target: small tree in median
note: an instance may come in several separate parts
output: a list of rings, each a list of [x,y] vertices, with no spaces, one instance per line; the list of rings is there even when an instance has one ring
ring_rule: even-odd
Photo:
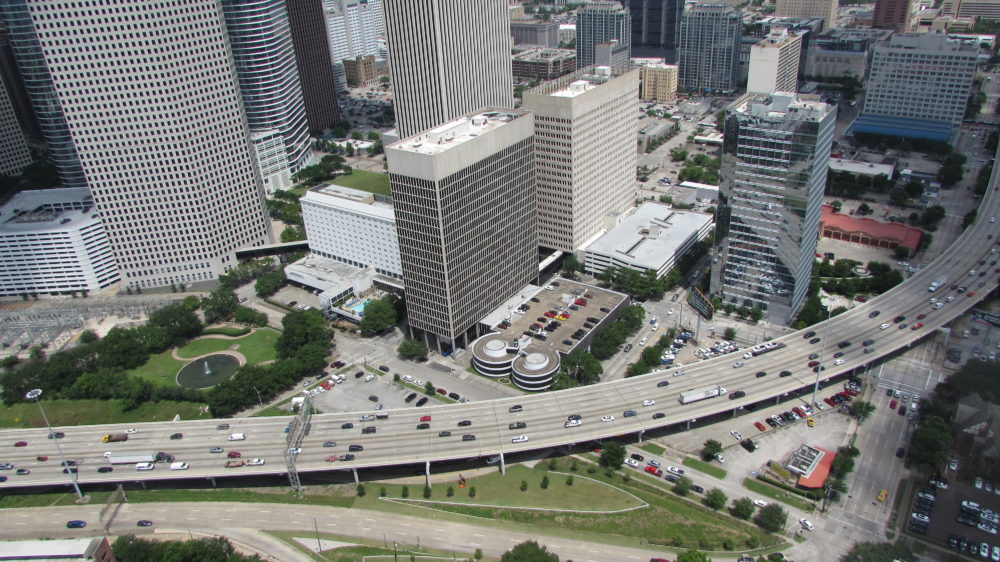
[[[547,489],[549,485],[549,479],[547,475],[544,475],[540,483],[540,488],[543,489]]]
[[[433,383],[429,381],[427,381],[424,386],[424,390],[426,395],[431,396],[433,396],[435,392],[435,387]]]
[[[704,442],[701,454],[703,459],[707,461],[713,459],[715,455],[722,452],[723,448],[722,444],[716,440],[711,439]]]
[[[749,498],[745,497],[733,501],[732,507],[730,511],[731,515],[739,519],[746,520],[750,519],[755,511],[755,507],[752,500]]]
[[[619,469],[624,461],[626,453],[625,447],[620,443],[616,441],[608,441],[604,446],[600,455],[599,463],[602,467],[615,470]]]
[[[432,494],[432,488],[429,486],[425,485],[424,488],[423,493],[423,497],[426,499],[430,498]]]
[[[787,519],[787,512],[777,504],[772,503],[759,511],[756,520],[758,524],[765,530],[771,532],[779,532],[784,529]]]
[[[724,339],[731,341],[735,339],[737,332],[733,327],[727,327],[724,331]]]
[[[401,491],[401,497],[406,498],[410,497],[409,496],[409,490],[407,486],[403,486],[402,490]]]
[[[725,506],[728,498],[724,492],[718,488],[714,488],[707,493],[704,501],[705,505],[714,510],[718,510]]]
[[[526,480],[522,480],[520,486],[520,491],[525,492],[528,488],[528,483]]]
[[[689,478],[681,476],[678,480],[674,486],[673,491],[677,494],[681,496],[687,496],[691,492],[693,484]]]

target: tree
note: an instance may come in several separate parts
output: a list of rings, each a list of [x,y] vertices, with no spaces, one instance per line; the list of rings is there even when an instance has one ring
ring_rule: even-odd
[[[168,541],[140,539],[132,535],[125,535],[116,539],[112,546],[114,558],[122,562],[161,562],[185,560],[197,560],[207,562],[239,562],[264,561],[259,555],[247,555],[237,552],[231,543],[224,537],[212,537],[181,541]]]
[[[279,357],[284,358],[294,357],[298,351],[307,346],[314,345],[325,351],[329,348],[333,335],[322,315],[315,309],[296,311],[286,314],[282,320],[282,332],[275,345]]]
[[[600,456],[599,462],[600,466],[609,469],[618,470],[623,463],[626,455],[626,450],[624,446],[617,441],[612,440],[605,443]]]
[[[401,490],[401,497],[406,498],[410,497],[409,496],[409,487],[404,485]]]
[[[411,359],[422,362],[427,360],[428,354],[428,349],[424,343],[419,340],[410,338],[405,338],[400,344],[397,349],[397,353],[402,357],[406,359]]]
[[[569,253],[564,259],[560,269],[570,277],[574,277],[575,272],[582,271],[582,265],[577,258],[575,254]]]
[[[672,490],[677,494],[681,496],[687,496],[691,491],[693,483],[688,477],[681,476],[675,484]]]
[[[256,280],[254,288],[257,296],[262,298],[274,295],[288,281],[283,268],[262,275]]]
[[[429,499],[432,495],[432,488],[429,486],[425,485],[423,491],[423,496],[425,499]]]
[[[856,215],[862,216],[871,214],[874,212],[871,208],[867,203],[863,203],[857,208]]]
[[[212,324],[218,322],[227,320],[231,318],[239,304],[236,294],[230,289],[224,287],[214,290],[202,303],[202,309],[206,324]]]
[[[861,400],[856,400],[851,403],[849,408],[852,415],[862,422],[875,412],[876,406],[870,402]]]
[[[426,381],[424,385],[424,389],[425,393],[429,396],[433,396],[434,395],[436,390],[434,384],[430,381]]]
[[[755,511],[755,507],[752,500],[749,498],[745,497],[733,501],[732,507],[730,511],[733,517],[744,520],[750,519]]]
[[[545,546],[541,545],[534,541],[527,541],[518,544],[503,554],[500,558],[501,562],[559,562],[559,557],[555,553],[549,552]]]
[[[734,340],[737,334],[736,330],[732,327],[727,327],[724,331],[724,339],[731,341]]]
[[[714,510],[719,510],[725,506],[728,498],[724,492],[717,488],[712,488],[707,494],[704,501],[705,505]]]
[[[775,503],[771,503],[760,510],[756,520],[759,526],[770,532],[779,532],[784,528],[787,521],[787,512],[780,506]]]
[[[686,551],[677,555],[676,562],[712,562],[712,559],[707,556],[709,555],[697,550],[689,550],[691,551]]]
[[[840,562],[890,562],[897,561],[914,562],[918,559],[909,548],[903,542],[895,543],[883,543],[862,542],[854,544],[848,552],[841,556]]]
[[[363,334],[370,335],[381,333],[396,323],[397,319],[396,309],[389,297],[384,297],[381,299],[369,302],[365,307],[359,327]]]
[[[704,442],[701,454],[704,460],[709,460],[713,459],[715,455],[722,452],[723,448],[722,444],[716,440],[711,439]]]
[[[547,475],[543,475],[543,477],[540,483],[540,488],[544,490],[548,488],[550,483],[549,479]]]
[[[245,326],[260,327],[266,326],[268,320],[266,314],[244,306],[238,306],[234,314],[233,320],[237,323]]]
[[[522,480],[520,485],[519,487],[520,491],[525,492],[528,488],[528,484],[527,480]]]
[[[90,330],[85,330],[81,332],[78,338],[78,342],[83,345],[89,344],[98,341],[99,338],[96,333]],[[16,356],[9,356],[15,358],[16,360]]]
[[[911,439],[908,458],[912,465],[926,473],[932,473],[936,471],[948,461],[950,448],[952,441],[952,434],[948,423],[943,419],[935,415],[928,415],[925,411],[921,416],[920,422]]]
[[[894,249],[894,254],[897,259],[902,260],[906,260],[910,255],[910,249],[904,246],[900,245]]]
[[[763,317],[763,310],[759,307],[755,306],[750,310],[749,315],[752,321],[756,323],[760,321]]]

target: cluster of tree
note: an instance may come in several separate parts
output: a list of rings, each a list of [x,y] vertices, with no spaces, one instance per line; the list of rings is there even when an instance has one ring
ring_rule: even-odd
[[[303,226],[293,225],[289,225],[284,228],[280,234],[279,239],[281,243],[286,243],[306,240],[306,234]]]
[[[283,191],[276,191],[272,197],[266,200],[266,204],[270,217],[280,221],[287,225],[301,226],[303,222],[301,214],[301,207],[298,196],[291,192]]]
[[[648,166],[643,165],[641,166],[637,166],[636,175],[638,181],[644,182],[648,181],[650,176],[655,169]]]
[[[674,123],[674,125],[661,135],[648,141],[645,151],[647,154],[652,152],[667,141],[681,132],[679,123]]]
[[[848,259],[840,259],[832,262],[828,259],[825,259],[814,267],[816,275],[823,278],[841,278],[856,277],[852,270],[862,263],[857,261]]]
[[[558,390],[594,384],[598,382],[603,371],[600,361],[591,354],[578,348],[562,359],[560,369],[555,378],[552,389]]]
[[[398,354],[405,359],[411,359],[422,362],[427,360],[428,354],[428,348],[422,341],[410,338],[405,338],[400,344],[397,349]]]
[[[975,118],[981,111],[983,106],[987,100],[987,96],[984,92],[980,91],[974,94],[970,94],[967,101],[967,105],[964,118],[969,119]]]
[[[859,420],[859,424],[864,421],[873,414],[876,408],[875,405],[870,402],[862,400],[854,400],[849,404],[849,409],[852,416]]]
[[[399,317],[398,304],[399,299],[395,295],[389,294],[380,299],[370,302],[365,306],[362,318],[359,324],[359,328],[364,335],[369,336],[379,334],[396,324]]]
[[[839,448],[835,457],[831,464],[830,473],[831,476],[829,484],[832,490],[836,493],[847,493],[847,477],[855,469],[855,459],[861,453],[855,446],[847,445]]]
[[[231,289],[234,289],[262,276],[274,270],[275,266],[271,258],[242,262],[227,272],[219,276],[220,286]]]
[[[284,267],[280,267],[277,270],[266,273],[257,278],[254,287],[257,296],[264,298],[269,297],[273,295],[286,284],[287,278],[284,271]]]
[[[283,332],[275,344],[279,359],[270,365],[262,366],[243,365],[232,377],[209,390],[206,397],[212,415],[218,417],[227,416],[263,400],[268,400],[293,387],[302,379],[322,371],[334,333],[326,326],[326,321],[317,310],[292,311],[284,317],[282,323]]]
[[[611,266],[597,276],[597,279],[610,285],[614,290],[626,293],[633,297],[645,300],[652,299],[659,299],[671,288],[670,281],[667,276],[660,278],[655,270],[650,269],[640,272],[630,268]]]
[[[856,543],[844,554],[840,557],[839,562],[916,562],[918,559],[904,541],[895,543],[883,543],[861,542]]]
[[[693,209],[695,205],[691,204],[678,203],[674,201],[673,197],[668,195],[659,195],[659,201],[666,204],[670,205],[675,209],[682,210],[686,210]]]
[[[719,170],[721,166],[721,158],[713,158],[704,154],[697,154],[693,158],[686,160],[683,168],[678,174],[678,181],[690,181],[713,185],[718,185],[720,182]]]
[[[775,533],[780,532],[784,529],[787,521],[787,512],[781,506],[776,503],[772,503],[760,509],[756,518],[756,522],[760,527],[769,532]]]
[[[869,190],[883,192],[894,187],[895,182],[883,174],[872,176],[851,173],[851,172],[830,170],[828,174],[825,190],[826,195],[856,199],[860,198]]]
[[[345,161],[342,156],[335,154],[328,154],[323,157],[318,164],[303,168],[295,174],[293,179],[297,182],[303,183],[309,186],[318,184],[331,179],[341,172],[345,174],[350,174],[352,170],[350,166],[345,165]]]
[[[633,305],[625,308],[616,320],[601,328],[595,333],[590,349],[590,353],[599,360],[606,360],[613,356],[629,337],[637,331],[642,325],[645,313],[642,307]]]
[[[47,358],[41,352],[19,366],[9,365],[0,378],[4,402],[9,405],[23,400],[26,392],[33,388],[45,388],[47,398],[86,399],[122,399],[122,409],[131,410],[146,402],[166,399],[195,401],[201,399],[201,393],[176,387],[170,388],[156,386],[142,379],[127,377],[123,372],[144,365],[152,354],[161,352],[201,333],[202,325],[196,315],[181,303],[175,303],[154,312],[145,326],[127,329],[113,328],[102,340],[91,334],[81,340],[79,347],[53,354]]]
[[[838,307],[830,311],[823,305],[819,297],[818,292],[815,287],[816,283],[812,283],[810,295],[807,298],[793,324],[793,328],[798,330],[825,320],[830,316],[835,316],[847,311],[846,307]]]
[[[687,150],[678,147],[671,150],[670,152],[671,162],[683,162],[687,160],[689,154]]]
[[[672,343],[676,333],[675,328],[669,328],[664,335],[659,338],[655,344],[648,344],[643,350],[638,361],[629,365],[625,375],[626,378],[650,373],[653,369],[661,365],[661,357],[664,352]]]
[[[953,186],[962,180],[964,173],[964,166],[967,159],[963,154],[956,152],[952,152],[946,156],[939,171],[939,178],[943,187],[947,188]]]
[[[112,545],[114,556],[119,562],[158,562],[189,561],[210,562],[263,562],[264,559],[256,555],[247,555],[239,553],[225,537],[209,537],[185,541],[155,540],[140,539],[132,535],[124,535],[117,538]]]
[[[993,168],[993,162],[991,159],[990,165],[982,167],[977,174],[974,187],[974,194],[981,196],[985,194],[988,188],[989,181]],[[992,151],[996,152],[996,147],[994,147]]]
[[[904,281],[902,273],[881,262],[870,262],[867,266],[870,276],[865,278],[847,278],[826,280],[822,284],[823,289],[832,294],[838,294],[852,299],[856,294],[882,294]]]
[[[904,152],[919,152],[942,156],[952,153],[952,147],[945,141],[916,138],[911,138],[873,133],[855,132],[854,136],[855,144],[864,147],[872,148],[879,152],[885,152],[889,149],[894,149]]]
[[[541,545],[534,541],[526,541],[516,545],[504,553],[500,558],[500,562],[559,562],[559,557],[555,553],[549,552],[545,546]]]
[[[611,440],[605,442],[601,450],[599,461],[600,466],[610,470],[619,470],[624,462],[627,452],[625,446],[621,443],[615,440]]]
[[[730,316],[734,315],[741,319],[751,319],[754,323],[758,322],[762,319],[764,311],[761,307],[755,306],[751,308],[746,306],[738,306],[732,302],[725,302],[719,297],[712,297],[712,303],[717,311],[721,311]]]

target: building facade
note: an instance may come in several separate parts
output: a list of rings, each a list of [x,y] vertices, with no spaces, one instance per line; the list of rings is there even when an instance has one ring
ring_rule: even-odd
[[[268,193],[292,188],[291,176],[309,163],[311,156],[309,132],[285,0],[223,0],[222,5],[243,102],[263,185]],[[273,140],[276,136],[281,138],[285,150],[284,166],[280,159],[274,158]]]
[[[346,70],[343,60],[355,60],[359,57],[370,56],[380,57],[380,45],[385,36],[385,16],[381,0],[324,0],[324,12],[326,16],[329,35],[329,45],[338,87],[342,88],[347,85]]]
[[[589,67],[557,80],[545,83],[523,94],[521,108],[534,113],[537,177],[538,243],[546,247],[570,252],[579,249],[586,242],[605,231],[608,217],[619,215],[631,207],[634,196],[637,159],[635,144],[638,131],[638,122],[635,117],[638,108],[639,68]]]
[[[384,4],[394,95],[394,105],[398,139],[406,138],[483,107],[514,107],[507,1],[501,0],[430,0],[419,2],[408,0],[386,0]]]
[[[676,99],[679,71],[676,65],[655,64],[642,67],[642,90],[641,99],[655,101],[662,103],[673,103]]]
[[[538,277],[538,244],[536,207],[534,125],[531,113],[493,108],[476,111],[385,147],[396,219],[411,334],[440,351],[466,347],[481,334],[481,319]]]
[[[355,59],[344,59],[342,63],[344,67],[347,83],[362,86],[369,86],[377,84],[380,78],[376,62],[375,56],[371,55],[359,56]]]
[[[629,47],[629,55],[625,58],[630,58],[631,32],[631,21],[629,13],[619,2],[607,0],[591,0],[577,10],[576,35],[577,67],[582,68],[596,64],[595,52],[599,44],[616,40],[621,44]]]
[[[679,42],[679,30],[685,2],[681,0],[628,0],[628,6],[631,18],[631,45],[634,56],[654,56],[661,57],[670,62],[676,61],[676,52]]]
[[[527,49],[514,52],[512,56],[512,68],[513,76],[522,79],[545,81],[552,80],[576,70],[576,51],[571,49]]]
[[[774,15],[781,17],[814,18],[814,17],[823,18],[825,25],[825,29],[831,29],[837,27],[837,18],[838,0],[776,0]]]
[[[1000,20],[1000,0],[945,0],[942,5],[941,14],[961,18],[978,18],[995,21]]]
[[[797,92],[799,65],[801,53],[801,36],[783,29],[771,33],[767,38],[763,39],[751,48],[747,88],[748,93]]]
[[[911,0],[876,0],[873,15],[872,27],[882,29],[887,29],[900,33],[908,31],[912,14],[912,4]]]
[[[761,308],[770,322],[789,325],[807,297],[810,281],[836,115],[834,108],[811,97],[776,93],[769,95],[747,94],[733,102],[726,110],[726,114],[716,235],[716,256],[712,265],[711,294],[738,307]]]
[[[286,0],[291,34],[295,52],[296,65],[299,72],[303,98],[309,130],[314,133],[321,134],[342,121],[335,85],[335,79],[326,23],[322,4],[316,0]]]
[[[7,84],[0,83],[0,174],[8,176],[19,176],[26,166],[32,162],[32,157],[27,144],[27,138],[18,119]]]
[[[887,39],[892,32],[887,30],[861,29],[836,29],[824,33],[813,40],[807,49],[805,75],[811,77],[851,77],[863,82],[866,76],[873,47],[878,41]]]
[[[36,294],[60,295],[83,292],[96,292],[119,281],[120,276],[106,231],[87,188],[62,188],[20,192],[0,208],[0,296],[14,296]]]
[[[395,278],[403,278],[396,224],[392,204],[387,201],[380,201],[371,193],[332,184],[326,184],[310,190],[300,199],[305,230],[311,253],[359,267],[370,268],[379,274]]]
[[[514,45],[530,45],[551,48],[557,48],[560,46],[559,37],[559,23],[555,22],[533,21],[511,21],[511,34],[514,40]]]
[[[869,132],[881,132],[903,136],[934,138],[949,141],[955,129],[961,125],[975,75],[979,49],[977,45],[969,45],[940,34],[897,34],[874,47],[862,113],[854,127],[854,131]]]
[[[154,1],[110,0],[84,8],[38,0],[27,0],[38,49],[48,70],[58,104],[105,227],[125,285],[147,287],[210,280],[236,265],[235,250],[271,242],[272,238],[264,204],[263,189],[255,161],[221,7],[215,0],[195,0],[170,7]],[[150,66],[146,52],[169,58],[174,64]],[[85,50],[87,56],[66,56],[73,49]],[[133,31],[138,24],[145,30],[139,35]]]
[[[694,5],[685,9],[681,20],[680,43],[678,51],[679,82],[681,87],[694,92],[717,92],[724,93],[736,91],[737,85],[740,39],[743,29],[739,13],[729,6],[723,5]]]

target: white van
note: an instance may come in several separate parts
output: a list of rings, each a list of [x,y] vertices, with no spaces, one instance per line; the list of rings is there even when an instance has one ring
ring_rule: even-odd
[[[170,464],[170,470],[187,470],[189,467],[188,463],[184,462],[175,462]]]
[[[149,471],[154,470],[155,464],[151,462],[140,462],[135,465],[135,469],[138,471]]]
[[[229,441],[240,441],[245,440],[245,434],[243,433],[235,433],[229,435],[228,438]]]

